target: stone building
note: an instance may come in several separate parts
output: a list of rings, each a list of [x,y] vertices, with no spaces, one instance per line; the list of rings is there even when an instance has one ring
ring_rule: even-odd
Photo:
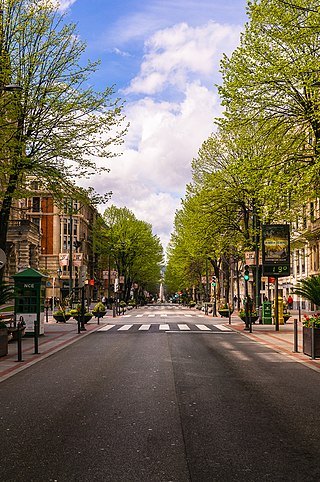
[[[70,290],[78,285],[80,271],[84,270],[88,279],[94,279],[95,259],[92,234],[92,229],[98,214],[93,206],[84,205],[75,200],[67,199],[60,205],[55,204],[51,194],[42,190],[39,183],[34,179],[30,181],[31,196],[14,202],[7,239],[7,263],[5,267],[5,278],[7,279],[17,272],[28,267],[36,269],[46,275],[46,297],[54,296],[60,298],[67,296]],[[62,258],[67,259],[65,263],[60,262]]]

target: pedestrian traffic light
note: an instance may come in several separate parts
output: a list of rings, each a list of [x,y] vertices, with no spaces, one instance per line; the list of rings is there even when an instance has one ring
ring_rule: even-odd
[[[249,273],[249,267],[250,266],[246,265],[244,267],[244,280],[247,281],[248,281],[250,276]]]
[[[212,284],[211,282],[213,288],[214,287],[216,286],[216,277],[213,276],[212,279]]]

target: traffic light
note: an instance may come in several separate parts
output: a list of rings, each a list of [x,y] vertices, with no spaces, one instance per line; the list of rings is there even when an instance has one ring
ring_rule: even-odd
[[[250,276],[249,273],[249,267],[250,266],[246,265],[244,267],[244,280],[247,281],[248,281]]]
[[[213,276],[212,279],[212,284],[211,282],[212,287],[215,287],[216,285],[216,277]]]

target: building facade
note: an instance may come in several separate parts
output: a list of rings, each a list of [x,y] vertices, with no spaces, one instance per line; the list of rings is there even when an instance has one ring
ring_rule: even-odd
[[[32,196],[16,201],[13,207],[7,239],[7,263],[5,267],[5,278],[9,279],[12,275],[26,268],[31,267],[38,270],[46,276],[46,296],[62,299],[69,295],[71,290],[78,286],[80,273],[84,272],[86,279],[94,279],[96,264],[93,241],[93,229],[98,213],[93,206],[81,204],[78,200],[65,199],[59,205],[55,203],[52,195],[44,191],[36,180],[31,180],[30,185]],[[89,296],[93,296],[94,287],[89,289]]]

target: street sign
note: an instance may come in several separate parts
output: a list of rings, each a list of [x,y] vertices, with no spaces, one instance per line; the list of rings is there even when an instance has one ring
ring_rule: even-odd
[[[245,264],[248,265],[255,265],[255,251],[246,251],[245,254]]]
[[[0,269],[1,269],[5,266],[6,262],[6,256],[5,252],[1,249],[0,250]]]

